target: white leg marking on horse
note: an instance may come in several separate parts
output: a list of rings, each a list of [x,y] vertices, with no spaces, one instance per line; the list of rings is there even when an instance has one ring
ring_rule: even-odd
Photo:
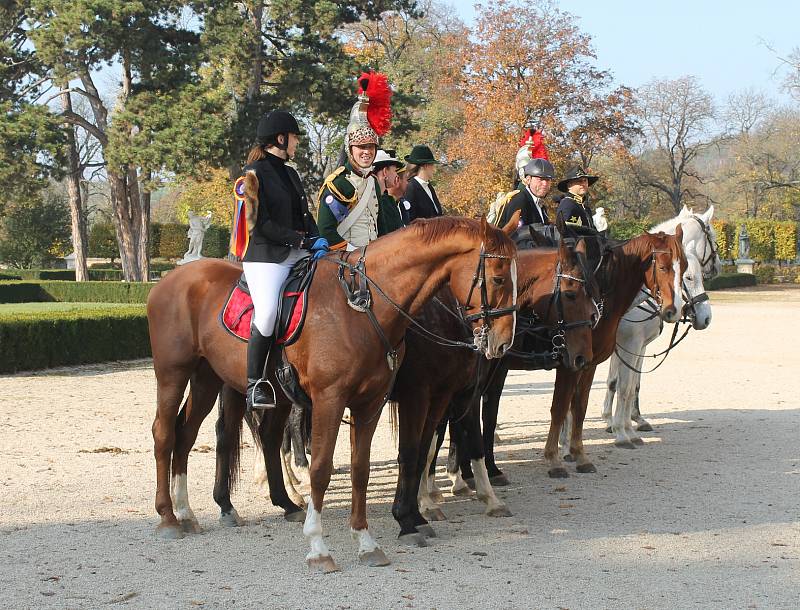
[[[418,492],[418,502],[420,511],[441,509],[435,501],[430,494],[430,484],[428,480],[429,476],[430,466],[436,453],[436,444],[437,438],[434,434],[427,456],[425,466],[420,479],[420,484]]]
[[[572,417],[571,410],[566,415],[563,424],[559,433],[559,442],[562,448],[562,455],[567,456],[571,451],[571,439]]]
[[[501,509],[507,509],[506,505],[496,496],[491,485],[485,465],[484,459],[472,459],[471,464],[475,478],[476,491],[478,498],[486,504],[487,508],[486,512],[489,513]]]
[[[281,447],[280,451],[283,468],[284,476],[290,478],[291,482],[295,485],[299,485],[300,482],[295,473],[292,467],[291,452],[287,452]]]
[[[379,548],[378,543],[374,540],[369,532],[368,528],[361,530],[356,530],[351,527],[351,535],[354,540],[358,541],[359,545],[359,555],[371,552]]]
[[[463,478],[460,470],[456,471],[458,472],[452,473],[448,472],[448,476],[452,482],[451,493],[454,495],[458,495],[461,493],[471,493],[471,491],[466,483]]]
[[[171,493],[175,516],[180,521],[196,521],[196,518],[189,504],[188,493],[187,476],[186,472],[173,476]]]
[[[315,508],[310,497],[308,499],[308,508],[306,518],[303,529],[304,536],[309,539],[310,546],[310,550],[306,557],[307,560],[330,556],[330,552],[324,542],[321,515]]]

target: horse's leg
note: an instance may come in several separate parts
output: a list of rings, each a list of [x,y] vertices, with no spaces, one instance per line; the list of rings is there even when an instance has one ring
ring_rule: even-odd
[[[259,432],[263,449],[271,500],[272,504],[284,509],[284,518],[291,522],[301,522],[305,517],[302,508],[290,499],[285,485],[280,450],[287,418],[291,405],[283,403],[274,408],[263,410]],[[299,494],[294,490],[294,497],[299,498]]]
[[[291,426],[292,428],[291,413],[284,432],[280,451],[282,464],[284,471],[284,479],[294,485],[299,485],[300,481],[295,474],[291,465],[292,437]]]
[[[366,506],[367,490],[370,474],[370,458],[371,444],[379,418],[380,412],[377,404],[374,409],[369,409],[364,412],[357,410],[352,414],[353,424],[350,431],[351,441],[351,478],[352,486],[350,527],[352,538],[358,542],[358,557],[361,564],[373,567],[388,566],[390,562],[381,548],[371,535],[369,531],[366,515]]]
[[[248,412],[245,410],[243,417],[251,433],[254,442],[253,471],[253,483],[265,496],[269,496],[269,487],[265,462],[262,449],[259,428],[260,428],[261,418],[258,411],[252,411]]]
[[[635,387],[635,373],[623,365],[618,372],[617,399],[617,404],[612,417],[612,432],[615,436],[614,445],[621,448],[633,449],[635,446],[626,431],[630,428],[629,422],[631,405],[633,398],[632,394]],[[638,362],[641,358],[633,358],[632,366],[639,366]],[[641,349],[641,345],[637,345],[633,348]]]
[[[575,458],[577,473],[592,473],[597,472],[596,468],[587,457],[584,450],[582,437],[584,420],[586,415],[590,391],[597,365],[590,365],[581,371],[578,378],[579,382],[572,400],[572,417],[571,454]]]
[[[606,423],[606,432],[612,433],[612,412],[615,395],[617,388],[619,368],[620,369],[618,356],[613,353],[610,359],[609,372],[607,378],[607,388],[601,416]]]
[[[445,435],[447,422],[444,419],[437,428],[435,438],[436,444],[433,456],[427,471],[423,475],[425,478],[428,494],[435,502],[440,503],[444,502],[444,498],[441,490],[436,482],[436,466],[438,455],[442,447]]]
[[[156,486],[155,507],[161,519],[156,531],[158,535],[164,538],[182,538],[184,534],[174,513],[170,492],[170,466],[175,444],[175,427],[178,412],[194,363],[187,366],[156,367],[157,389],[157,411],[152,427],[156,465]]]
[[[420,456],[423,466],[419,473],[419,481],[417,499],[417,505],[422,516],[429,520],[434,521],[447,520],[440,506],[430,494],[430,490],[427,479],[429,476],[429,470],[431,463],[435,460],[437,440],[435,435],[423,434],[422,442],[419,449],[426,445],[428,446],[428,450],[425,454]]]
[[[490,373],[490,380],[484,392],[482,404],[483,442],[487,472],[491,481],[505,476],[501,470],[496,465],[494,449],[500,398],[509,369],[506,362],[502,361],[496,364],[496,369]]]
[[[416,518],[418,512],[417,499],[420,476],[418,476],[420,447],[429,401],[426,391],[417,384],[402,383],[395,386],[398,393],[398,480],[392,510],[393,516],[400,526],[399,541],[403,544],[411,546],[426,546],[425,536],[418,529],[418,521],[427,526],[427,521],[420,515]]]
[[[578,374],[563,367],[558,367],[556,374],[556,378],[551,408],[551,421],[544,453],[544,457],[548,464],[548,475],[552,478],[565,478],[569,476],[559,456],[559,436],[575,390]]]
[[[244,523],[231,503],[230,493],[238,480],[242,421],[245,411],[245,397],[229,386],[224,385],[220,393],[218,417],[216,425],[216,471],[213,498],[220,508],[220,515],[219,522],[224,526],[229,527],[238,526]]]
[[[467,451],[465,446],[466,440],[458,423],[454,421],[450,417],[450,444],[448,454],[447,474],[451,482],[451,487],[450,492],[455,496],[471,496],[474,485],[474,475],[469,460],[465,458]],[[464,476],[469,476],[472,486],[469,481],[465,480]]]
[[[171,496],[175,514],[184,532],[195,533],[202,531],[189,503],[188,494],[188,457],[203,421],[212,409],[223,382],[214,372],[206,360],[202,360],[190,379],[190,391],[183,410],[177,419],[175,444],[172,463]]]
[[[321,396],[311,396],[314,406],[312,414],[313,421],[312,436],[311,467],[310,466],[311,495],[303,530],[304,536],[309,540],[310,550],[305,559],[310,568],[327,573],[339,570],[324,542],[321,515],[325,493],[330,482],[333,464],[333,458],[338,431],[345,407],[339,402],[335,394],[327,401]]]
[[[468,390],[468,395],[461,396],[461,400],[466,403],[469,407],[460,424],[463,431],[464,447],[471,464],[474,473],[475,487],[478,499],[486,504],[486,515],[494,517],[504,517],[513,516],[506,504],[497,497],[493,489],[486,469],[479,417],[480,399],[472,401],[472,390]]]
[[[293,405],[289,417],[289,423],[287,427],[290,433],[291,445],[294,456],[294,466],[299,472],[298,478],[301,483],[309,481],[309,464],[306,452],[306,446],[307,440],[304,433],[306,427],[305,420],[307,416],[306,409],[299,405]]]
[[[628,398],[628,402],[624,420],[625,433],[634,445],[643,445],[644,442],[639,434],[633,429],[633,410],[635,407],[638,396],[638,391],[641,379],[641,373],[635,372],[631,372],[631,385]],[[636,368],[640,371],[644,365],[644,358],[639,356]]]
[[[632,420],[637,423],[637,432],[648,432],[653,431],[652,425],[641,415],[639,399],[640,393],[640,384],[637,383],[632,416]]]

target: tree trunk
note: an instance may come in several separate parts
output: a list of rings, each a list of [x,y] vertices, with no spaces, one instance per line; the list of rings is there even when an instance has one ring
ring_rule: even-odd
[[[139,187],[140,210],[139,225],[139,265],[142,277],[142,281],[149,281],[150,277],[150,221],[151,193],[146,188],[145,183],[141,183]],[[149,180],[150,176],[149,171],[144,177],[145,180]]]
[[[125,281],[142,281],[137,246],[138,228],[138,215],[135,224],[131,208],[131,201],[126,176],[113,171],[108,171],[107,174],[111,189],[111,198],[115,229],[120,252],[120,260],[122,265],[123,277]]]
[[[67,185],[71,222],[71,235],[75,261],[75,280],[80,281],[88,281],[87,248],[87,238],[80,184],[81,173],[79,157],[75,136],[75,128],[71,125],[67,125],[66,133],[69,170],[67,176]],[[71,96],[68,82],[63,86],[62,99],[65,112],[73,112]]]

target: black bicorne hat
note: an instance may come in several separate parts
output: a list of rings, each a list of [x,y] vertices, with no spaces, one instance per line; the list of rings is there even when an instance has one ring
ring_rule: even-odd
[[[595,183],[600,177],[588,174],[584,169],[579,166],[575,166],[569,170],[561,181],[557,185],[559,190],[565,193],[568,192],[568,185],[569,181],[581,178],[587,178],[589,186]]]

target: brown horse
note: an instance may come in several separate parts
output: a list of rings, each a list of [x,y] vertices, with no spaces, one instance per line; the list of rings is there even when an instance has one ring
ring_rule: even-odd
[[[602,317],[592,333],[593,360],[582,371],[574,371],[562,366],[557,369],[555,386],[551,409],[551,421],[545,452],[550,477],[559,478],[569,476],[559,457],[558,446],[559,434],[571,408],[572,422],[570,434],[570,461],[575,461],[577,472],[597,472],[583,450],[582,432],[589,394],[596,367],[611,356],[616,342],[616,334],[619,323],[643,284],[656,296],[660,304],[660,315],[666,322],[678,322],[682,308],[681,278],[687,266],[681,243],[683,230],[679,226],[674,236],[663,233],[642,235],[606,250],[596,276],[602,295]],[[490,476],[501,477],[502,473],[495,465],[492,442],[496,424],[498,404],[508,369],[526,369],[525,363],[513,356],[507,356],[499,362],[499,370],[487,388],[483,399],[484,443],[488,443],[486,462]]]
[[[296,370],[301,385],[313,402],[311,498],[303,532],[310,540],[309,564],[326,572],[337,568],[322,538],[321,511],[330,476],[338,427],[346,407],[351,410],[352,496],[351,530],[359,543],[359,558],[370,565],[385,565],[388,561],[368,531],[366,517],[366,489],[369,477],[370,444],[393,374],[390,367],[399,365],[404,353],[403,340],[409,321],[404,312],[415,314],[447,282],[465,310],[477,311],[469,317],[487,357],[500,357],[513,342],[515,286],[514,267],[515,246],[506,234],[485,222],[459,218],[439,218],[415,223],[349,255],[352,260],[362,258],[372,286],[374,320],[349,306],[339,281],[338,269],[348,263],[331,255],[321,260],[311,287],[304,331],[296,343],[286,348],[286,356]],[[156,509],[162,518],[157,531],[167,537],[182,537],[182,530],[197,531],[197,522],[189,507],[186,486],[188,453],[200,427],[224,382],[236,406],[227,424],[231,424],[243,414],[234,394],[245,391],[245,345],[223,330],[217,317],[229,292],[242,272],[240,266],[217,260],[202,260],[173,271],[151,291],[147,304],[154,368],[158,384],[157,410],[153,428],[157,474]],[[278,408],[266,411],[261,430],[272,502],[284,508],[291,521],[303,512],[287,497],[280,470],[279,448],[291,402],[280,392]],[[178,411],[188,382],[191,391],[178,418]],[[275,371],[274,356],[268,369]]]
[[[424,535],[434,535],[420,511],[418,492],[425,494],[420,484],[423,473],[427,473],[427,462],[435,430],[452,401],[458,403],[456,418],[467,416],[481,393],[475,389],[486,382],[489,366],[467,350],[453,350],[410,332],[406,338],[406,357],[400,369],[393,396],[398,401],[399,425],[398,482],[392,512],[400,527],[400,539],[406,544],[425,546]],[[554,326],[563,321],[565,346],[561,353],[566,367],[577,370],[592,360],[591,321],[595,308],[588,293],[578,255],[563,243],[557,249],[522,250],[517,252],[518,292],[517,304],[520,312],[534,312],[542,324]],[[439,303],[432,302],[424,307],[420,321],[441,336],[456,339],[466,332],[460,321],[448,311],[453,296],[445,289],[438,296]],[[478,448],[480,454],[471,456],[475,466],[478,497],[487,505],[486,514],[492,516],[510,516],[510,511],[494,494],[484,467],[482,449]],[[437,506],[425,506],[437,520],[444,518]],[[576,249],[581,256],[586,253],[582,239]]]

